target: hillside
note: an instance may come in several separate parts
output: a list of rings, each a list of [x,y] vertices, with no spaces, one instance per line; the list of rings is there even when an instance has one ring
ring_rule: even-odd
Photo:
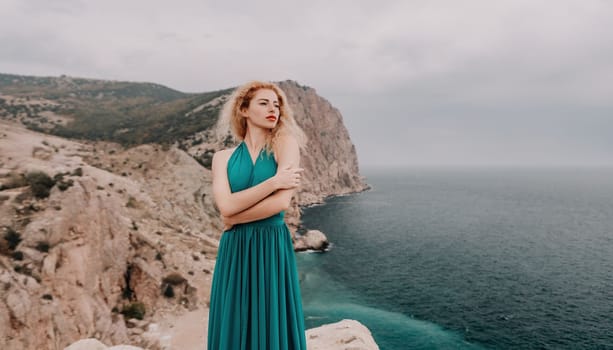
[[[65,137],[113,141],[129,146],[152,142],[163,143],[171,143],[199,131],[212,127],[217,120],[218,108],[197,108],[226,93],[231,90],[222,90],[199,94],[186,94],[157,84],[108,81],[66,77],[37,77],[0,74],[0,118],[21,123],[30,129]]]

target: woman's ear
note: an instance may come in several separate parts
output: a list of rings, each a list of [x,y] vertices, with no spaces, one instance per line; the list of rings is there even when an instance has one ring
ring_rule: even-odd
[[[247,109],[246,108],[243,108],[239,109],[239,112],[240,116],[245,118],[248,117]]]

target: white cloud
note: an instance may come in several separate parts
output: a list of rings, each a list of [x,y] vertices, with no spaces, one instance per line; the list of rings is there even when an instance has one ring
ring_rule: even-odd
[[[580,141],[565,141],[542,125],[536,128],[538,137],[519,139],[495,137],[507,128],[529,118],[559,119],[561,110],[577,111],[569,119],[572,125],[588,125],[613,109],[613,35],[610,30],[613,13],[613,3],[599,0],[520,0],[492,1],[488,0],[334,1],[289,2],[285,1],[242,2],[188,0],[172,3],[165,1],[82,1],[5,0],[0,5],[0,72],[43,75],[64,74],[97,78],[157,82],[182,91],[204,91],[234,86],[251,79],[279,80],[292,79],[314,87],[344,112],[345,120],[366,163],[394,159],[373,155],[384,152],[385,135],[406,129],[386,130],[392,125],[418,126],[424,142],[444,139],[440,135],[453,130],[451,151],[430,153],[432,162],[443,162],[464,157],[487,162],[493,159],[486,146],[513,149],[520,143],[529,149],[543,143],[575,145]],[[613,145],[605,142],[579,148],[604,162],[613,162]],[[524,106],[524,115],[514,114],[516,106]],[[570,162],[579,158],[564,151]],[[400,136],[395,144],[409,146]],[[476,135],[468,128],[474,126],[481,132]],[[387,124],[377,123],[383,114]],[[373,133],[373,123],[382,130]],[[546,151],[555,156],[555,146]],[[463,122],[453,124],[452,116]]]

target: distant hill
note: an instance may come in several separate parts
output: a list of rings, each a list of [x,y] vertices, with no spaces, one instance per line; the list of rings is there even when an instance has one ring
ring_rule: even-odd
[[[228,94],[233,89],[228,89],[202,93],[183,93],[158,84],[87,79],[64,76],[56,77],[41,77],[0,74],[0,118],[20,122],[30,129],[65,137],[115,141],[127,146],[153,142],[160,143],[170,143],[183,139],[200,131],[208,129],[216,123],[221,105],[215,102],[216,98]]]

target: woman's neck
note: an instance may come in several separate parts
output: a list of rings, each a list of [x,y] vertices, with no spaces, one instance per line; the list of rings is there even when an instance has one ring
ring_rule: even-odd
[[[244,140],[248,147],[252,150],[258,150],[262,148],[265,144],[268,130],[266,130],[256,127],[248,127],[245,135]]]

